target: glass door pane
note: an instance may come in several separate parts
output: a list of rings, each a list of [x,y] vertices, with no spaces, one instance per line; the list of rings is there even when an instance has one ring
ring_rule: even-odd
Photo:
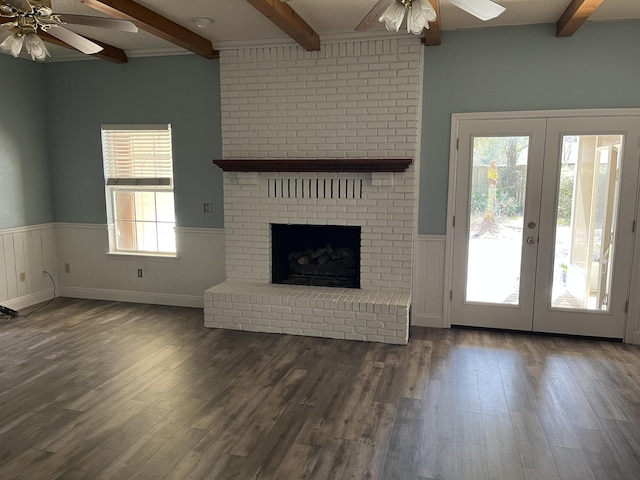
[[[466,302],[475,302],[514,305],[520,305],[520,285],[522,246],[524,223],[525,189],[527,182],[527,164],[530,138],[526,136],[475,136],[473,140],[471,179],[470,183],[468,219],[468,250],[466,270]]]
[[[557,308],[608,311],[614,258],[614,244],[619,192],[619,153],[623,146],[623,135],[563,135],[560,160],[560,171],[557,194],[558,202],[555,225],[554,260],[551,306]]]
[[[533,327],[534,331],[622,339],[627,316],[626,311],[632,267],[638,172],[640,153],[640,116],[592,116],[585,117],[550,118],[547,122],[541,202]]]

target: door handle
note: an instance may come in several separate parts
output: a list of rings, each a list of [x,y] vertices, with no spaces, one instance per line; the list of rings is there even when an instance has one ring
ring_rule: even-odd
[[[529,236],[526,240],[526,242],[529,244],[534,244],[536,240],[535,239],[535,238],[530,236],[530,238]]]

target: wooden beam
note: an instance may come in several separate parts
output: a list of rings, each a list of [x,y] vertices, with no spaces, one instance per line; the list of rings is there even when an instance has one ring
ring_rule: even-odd
[[[216,58],[220,55],[213,47],[212,43],[205,38],[153,11],[131,0],[78,0],[86,5],[112,17],[133,21],[140,29],[159,37],[206,58]]]
[[[429,0],[436,12],[436,20],[429,23],[429,29],[424,29],[424,35],[422,38],[422,44],[426,46],[437,46],[441,45],[441,38],[440,15],[440,11],[439,0]]]
[[[600,5],[604,0],[572,0],[571,2],[558,21],[556,27],[556,37],[565,37],[572,36],[584,23]]]
[[[320,41],[319,36],[291,7],[287,4],[278,0],[246,0],[253,6],[282,30],[286,33],[308,51],[316,51],[320,50]]]
[[[412,158],[377,158],[355,159],[350,158],[328,159],[296,159],[289,158],[285,159],[235,159],[213,160],[213,163],[220,167],[223,171],[232,172],[404,172],[412,162]]]
[[[90,38],[83,35],[83,37],[103,47],[103,50],[90,56],[95,57],[115,63],[120,64],[128,63],[128,59],[124,51],[116,47]],[[74,47],[39,29],[38,34],[45,42],[77,51]]]

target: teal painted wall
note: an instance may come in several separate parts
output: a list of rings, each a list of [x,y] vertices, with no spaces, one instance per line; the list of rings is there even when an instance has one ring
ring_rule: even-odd
[[[106,224],[106,214],[100,130],[102,124],[147,124],[168,123],[172,125],[176,219],[178,227],[223,227],[222,173],[211,161],[222,156],[220,108],[219,62],[192,55],[130,59],[128,64],[118,65],[103,61],[85,61],[50,63],[45,65],[45,77],[49,96],[47,105],[52,185],[56,222]],[[214,213],[205,214],[202,207],[205,202],[214,203]]]
[[[543,25],[443,32],[441,46],[425,48],[424,85],[420,185],[419,234],[446,234],[446,220],[450,131],[451,114],[469,112],[596,108],[636,108],[640,106],[640,22],[587,23],[571,38],[555,38],[555,25]]]
[[[44,106],[45,100],[45,87],[42,66],[29,61],[0,54],[0,68],[2,96],[0,111],[0,178],[2,182],[0,189],[0,229],[13,228],[52,222],[53,216],[47,149]]]
[[[220,118],[219,63],[191,55],[135,59],[123,66],[101,61],[60,62],[41,65],[0,54],[0,69],[3,75],[3,105],[0,111],[0,175],[4,182],[0,195],[0,229],[51,222],[105,223],[106,219],[99,125],[111,123],[171,123],[173,127],[177,224],[184,227],[223,227],[222,173],[210,161],[222,155]],[[640,107],[640,63],[637,52],[640,41],[640,22],[586,24],[572,38],[556,39],[553,25],[544,25],[444,32],[442,46],[425,48],[425,62],[419,220],[420,234],[445,234],[451,113],[460,112],[499,111],[580,108]],[[215,213],[207,215],[202,212],[202,202],[214,202]]]

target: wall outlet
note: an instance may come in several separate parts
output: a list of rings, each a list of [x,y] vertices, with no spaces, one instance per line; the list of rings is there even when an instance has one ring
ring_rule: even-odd
[[[70,273],[71,269],[70,271],[70,264],[68,263],[64,263],[64,272],[66,273]]]
[[[139,268],[138,270],[137,268],[137,276],[140,278],[144,277],[143,276],[143,269]]]
[[[213,213],[214,211],[213,203],[203,203],[203,209],[204,213]]]
[[[20,275],[20,282],[25,282],[26,280],[26,274],[25,272],[21,272]]]

